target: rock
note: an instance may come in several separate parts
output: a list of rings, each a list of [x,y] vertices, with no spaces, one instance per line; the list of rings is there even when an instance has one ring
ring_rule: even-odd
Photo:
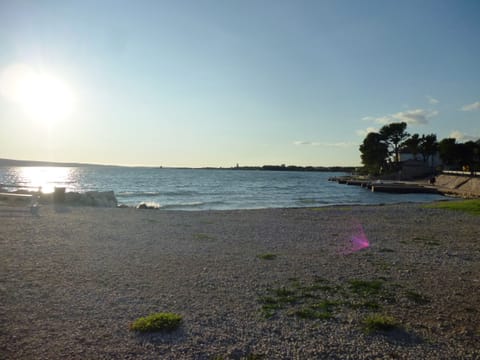
[[[65,194],[65,203],[71,205],[79,205],[101,207],[117,207],[118,202],[113,191],[97,192],[99,191],[91,191],[89,192],[83,193],[69,192]]]
[[[137,209],[157,209],[160,207],[156,204],[152,203],[153,204],[143,202],[136,206]]]

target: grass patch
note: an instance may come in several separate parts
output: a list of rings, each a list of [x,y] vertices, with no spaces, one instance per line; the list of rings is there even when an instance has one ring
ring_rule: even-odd
[[[427,297],[421,294],[411,290],[410,290],[406,292],[405,296],[411,301],[417,304],[423,305],[428,303],[431,301]]]
[[[428,237],[419,236],[415,236],[413,239],[413,241],[417,243],[421,243],[428,246],[439,246],[440,244],[440,242],[432,238]]]
[[[390,270],[391,266],[390,263],[389,263],[386,261],[380,259],[374,263],[379,270],[386,271]]]
[[[202,233],[198,233],[193,236],[198,240],[207,241],[215,240],[215,238],[214,237],[207,234]]]
[[[333,313],[329,311],[319,311],[314,309],[310,307],[306,307],[298,309],[297,309],[290,312],[290,314],[300,318],[303,319],[308,319],[312,320],[317,319],[325,319],[323,320],[329,319],[333,317]]]
[[[379,280],[370,280],[372,281],[354,279],[349,281],[349,287],[355,294],[363,296],[372,296],[378,294],[382,288],[383,282]]]
[[[291,304],[296,302],[297,301],[297,297],[295,291],[292,290],[284,287],[282,287],[273,290],[273,294],[274,294],[277,300],[277,302],[283,303],[287,303]]]
[[[278,310],[285,308],[287,305],[291,305],[297,302],[297,295],[295,291],[284,287],[269,290],[269,295],[264,296],[260,297],[259,302],[262,304],[261,311],[265,318],[270,318],[274,316]]]
[[[264,260],[275,260],[277,257],[277,255],[272,253],[267,253],[263,254],[257,255],[258,258]]]
[[[267,289],[263,296],[259,296],[258,300],[261,306],[261,312],[265,318],[269,319],[278,314],[284,314],[302,319],[319,320],[328,320],[334,318],[341,318],[343,312],[357,311],[361,313],[374,314],[384,311],[383,307],[395,304],[399,298],[407,299],[418,305],[423,305],[430,301],[427,297],[410,290],[404,289],[400,285],[390,282],[385,278],[379,278],[365,280],[351,279],[338,284],[321,278],[315,278],[308,282],[304,282],[296,278],[291,278],[286,286]],[[381,315],[375,315],[376,317],[368,320],[367,328],[376,330],[375,326],[382,329],[382,320],[385,320],[385,326],[388,327],[388,319],[377,318]],[[375,320],[378,320],[379,324],[375,325]]]
[[[393,317],[385,315],[377,314],[373,314],[366,317],[363,321],[363,327],[367,333],[373,333],[379,331],[390,331],[399,328],[399,324]]]
[[[284,303],[280,302],[277,298],[270,296],[264,296],[259,299],[259,300],[262,305],[261,310],[262,313],[264,317],[268,319],[269,318],[273,317],[276,313],[276,312],[284,307]]]
[[[474,200],[453,201],[449,201],[441,202],[425,205],[426,208],[444,209],[449,210],[466,212],[475,215],[480,215],[480,199],[472,199]]]
[[[375,301],[371,300],[368,300],[366,301],[354,303],[349,303],[348,305],[352,308],[359,309],[374,310],[378,310],[380,309],[380,305]]]
[[[130,330],[134,331],[145,332],[153,332],[164,331],[168,332],[177,329],[180,325],[182,321],[182,316],[177,314],[171,313],[156,313],[148,316],[139,318],[130,324]]]

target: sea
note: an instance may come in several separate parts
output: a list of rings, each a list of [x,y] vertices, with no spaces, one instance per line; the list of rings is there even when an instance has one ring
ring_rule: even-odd
[[[222,210],[245,209],[310,207],[317,207],[333,205],[382,204],[409,202],[427,202],[442,199],[442,195],[424,194],[396,194],[374,193],[358,186],[342,185],[327,179],[348,174],[323,172],[313,172],[218,169],[192,169],[81,166],[77,167],[0,167],[0,182],[9,192],[17,189],[40,190],[45,193],[53,192],[55,187],[64,187],[68,191],[80,192],[113,190],[119,203],[131,206],[137,206],[142,203],[162,209],[181,210]]]

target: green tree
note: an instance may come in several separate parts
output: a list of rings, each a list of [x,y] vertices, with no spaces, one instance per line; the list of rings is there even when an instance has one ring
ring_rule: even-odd
[[[417,160],[417,156],[420,152],[420,142],[421,140],[419,134],[414,134],[403,142],[403,149],[407,151],[413,155],[415,160]]]
[[[394,155],[394,161],[396,165],[398,165],[399,159],[399,150],[403,145],[404,141],[410,136],[406,131],[407,124],[404,121],[399,123],[393,123],[383,126],[380,130],[380,134],[384,142],[387,146],[389,151],[389,155]]]
[[[478,170],[480,160],[479,158],[480,150],[480,146],[477,142],[469,141],[464,143],[458,144],[458,151],[460,159],[460,167],[468,167],[469,171],[474,171]]]
[[[428,135],[422,135],[421,139],[420,140],[420,153],[422,154],[424,162],[428,162],[428,159],[431,158],[433,164],[433,157],[436,153],[438,149],[438,145],[437,138],[435,134],[430,134]]]
[[[363,142],[359,149],[361,153],[361,158],[362,162],[369,173],[373,175],[377,175],[381,173],[382,168],[385,166],[388,155],[388,145],[384,141],[383,137],[379,133],[371,132],[366,136]]]
[[[444,164],[448,166],[452,166],[456,165],[459,159],[457,144],[455,138],[445,138],[438,143],[438,147],[439,155]]]

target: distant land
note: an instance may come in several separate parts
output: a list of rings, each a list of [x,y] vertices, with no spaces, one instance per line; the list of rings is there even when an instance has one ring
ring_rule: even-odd
[[[333,167],[306,166],[284,165],[264,165],[262,166],[238,166],[230,168],[225,168],[231,170],[253,170],[276,171],[292,171],[315,172],[354,172],[356,167],[331,166]]]
[[[97,166],[115,166],[113,165],[100,165],[96,164],[74,163],[53,162],[47,161],[42,161],[22,160],[8,159],[0,158],[0,167],[35,167],[39,166],[52,167],[74,167]]]
[[[196,169],[219,170],[246,170],[269,171],[293,171],[316,172],[354,172],[355,167],[332,166],[330,167],[285,165],[280,165],[247,166],[223,167],[211,167],[191,168],[181,167],[185,169]],[[0,167],[34,167],[38,166],[59,167],[122,167],[119,165],[105,165],[82,163],[69,163],[45,161],[20,160],[0,158]],[[156,168],[164,168],[161,166],[129,166],[127,167]]]

